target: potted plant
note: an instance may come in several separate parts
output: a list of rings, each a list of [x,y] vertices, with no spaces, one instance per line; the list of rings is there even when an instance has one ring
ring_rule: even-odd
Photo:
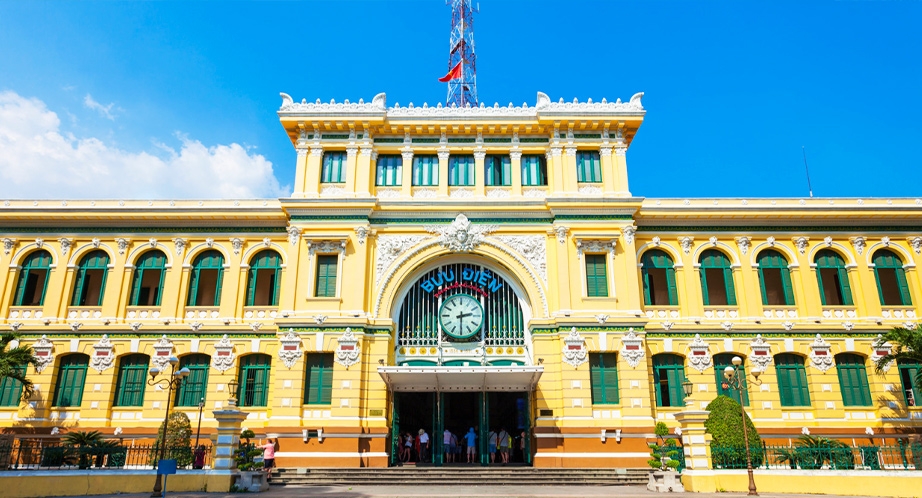
[[[668,427],[662,422],[658,422],[655,428],[655,433],[657,437],[657,442],[647,443],[651,450],[651,458],[647,463],[653,468],[647,486],[648,490],[660,492],[684,492],[684,488],[678,476],[676,469],[680,466],[679,453],[682,449],[678,447],[675,439],[665,439],[669,432]]]
[[[251,492],[259,492],[268,490],[268,484],[266,472],[262,472],[261,463],[255,460],[264,453],[261,449],[254,447],[250,440],[255,437],[255,433],[251,430],[245,429],[240,433],[241,440],[236,451],[235,461],[239,474],[235,484],[238,489],[247,490]]]

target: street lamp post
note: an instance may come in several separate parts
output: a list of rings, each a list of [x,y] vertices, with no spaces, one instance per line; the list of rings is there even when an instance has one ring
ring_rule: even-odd
[[[158,461],[164,459],[167,441],[166,435],[169,417],[170,405],[173,389],[178,388],[184,378],[188,376],[190,372],[188,368],[184,367],[178,370],[179,359],[174,356],[170,356],[169,361],[171,368],[170,376],[157,380],[157,376],[161,373],[162,369],[155,366],[150,368],[149,372],[150,378],[147,383],[152,386],[159,385],[167,387],[168,394],[166,404],[166,408],[159,452]],[[158,472],[152,493],[150,498],[159,498],[162,494],[162,487],[161,476]]]
[[[750,448],[748,437],[748,429],[747,418],[743,401],[742,392],[748,389],[745,383],[745,374],[740,375],[740,367],[742,364],[742,359],[737,356],[732,359],[732,366],[727,366],[724,370],[725,384],[726,388],[736,390],[739,394],[743,426],[744,443],[746,454],[747,468],[749,483],[749,496],[758,496],[757,490],[754,479]],[[751,373],[756,384],[760,384],[758,379],[761,373],[761,370],[755,370]]]
[[[204,397],[202,397],[198,405],[199,407],[198,422],[197,427],[196,438],[194,448],[198,449],[202,418],[203,410],[205,403]]]
[[[686,406],[690,408],[693,405],[693,401],[691,397],[693,389],[693,384],[687,378],[681,385],[684,393]]]

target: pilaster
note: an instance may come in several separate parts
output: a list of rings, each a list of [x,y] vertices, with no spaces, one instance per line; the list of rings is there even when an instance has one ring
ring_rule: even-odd
[[[522,174],[521,163],[522,151],[514,148],[510,153],[511,181],[511,196],[522,196]]]
[[[232,407],[232,409],[224,410],[216,410],[212,412],[218,424],[217,430],[217,436],[214,451],[214,458],[212,464],[212,469],[217,470],[236,470],[235,451],[239,444],[242,423],[248,416],[247,412],[240,411]]]
[[[321,167],[323,152],[323,148],[319,144],[311,147],[307,161],[304,188],[305,196],[318,196],[320,189],[320,181]]]
[[[682,439],[686,468],[693,470],[711,470],[710,445],[711,435],[706,432],[705,423],[710,412],[689,410],[676,413],[675,420],[679,423],[682,430]]]
[[[614,167],[614,163],[612,159],[612,147],[607,145],[602,145],[600,148],[600,156],[602,176],[602,184],[603,192],[610,193],[615,191],[617,172]]]
[[[354,196],[356,191],[357,169],[357,165],[358,147],[351,145],[346,148],[347,155],[346,172],[346,182],[344,186],[347,195]]]
[[[296,149],[297,155],[296,163],[295,182],[292,197],[299,198],[304,196],[306,185],[306,176],[307,160],[309,152],[309,147],[305,146],[300,146]]]
[[[407,198],[412,197],[412,187],[413,159],[414,153],[409,147],[405,147],[401,152],[402,160],[402,175],[401,192],[402,196]]]
[[[479,147],[474,150],[475,164],[475,170],[474,174],[475,178],[474,195],[480,197],[485,196],[485,163],[486,149]]]
[[[438,151],[439,164],[438,175],[438,192],[440,196],[447,197],[449,194],[449,167],[448,163],[450,154],[448,148],[440,148]]]

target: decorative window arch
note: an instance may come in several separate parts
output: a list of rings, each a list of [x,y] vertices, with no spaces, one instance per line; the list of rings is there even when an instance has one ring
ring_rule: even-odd
[[[704,306],[726,305],[733,306],[737,305],[731,264],[730,259],[721,251],[714,249],[703,251],[699,259],[701,286]]]
[[[206,396],[208,383],[208,376],[211,359],[210,355],[197,353],[181,356],[179,366],[181,368],[189,368],[190,374],[185,378],[176,391],[175,406],[180,407],[185,407],[198,406],[199,402],[204,400]]]
[[[138,258],[135,266],[131,289],[130,306],[160,306],[167,261],[167,257],[161,250],[151,250],[144,253]]]
[[[271,356],[260,353],[254,353],[239,357],[239,370],[238,374],[239,384],[237,396],[241,407],[262,407],[267,406],[270,371],[271,367]]]
[[[44,301],[50,269],[53,261],[50,252],[43,250],[38,250],[28,255],[23,262],[18,279],[14,300],[14,306],[42,306]]]
[[[836,252],[830,249],[825,249],[817,252],[815,257],[816,271],[822,306],[853,306],[852,296],[846,264],[842,257]]]
[[[746,355],[732,352],[726,352],[713,355],[713,359],[716,378],[717,391],[718,395],[725,395],[749,407],[748,388],[746,377]],[[739,357],[744,361],[739,367],[739,375],[743,385],[742,392],[730,388],[726,383],[724,375],[724,369],[728,366],[732,366],[732,358]]]
[[[868,380],[866,362],[866,357],[853,353],[840,353],[835,356],[836,367],[844,406],[873,406]]]
[[[774,361],[777,377],[781,405],[785,407],[791,407],[810,406],[811,404],[804,357],[793,353],[782,353],[774,356]]]
[[[191,271],[187,306],[218,306],[220,302],[224,269],[224,257],[218,250],[208,250],[198,255],[193,261]]]
[[[247,285],[246,306],[278,306],[281,275],[281,257],[275,250],[265,249],[256,254],[250,259]]]
[[[104,250],[94,250],[82,257],[77,267],[77,271],[71,303],[72,306],[100,306],[103,300],[109,263],[109,256]]]
[[[78,407],[81,405],[89,360],[89,356],[81,353],[71,353],[60,357],[59,362],[52,407]]]
[[[114,406],[121,407],[138,407],[143,406],[146,383],[146,378],[150,361],[150,356],[143,354],[130,354],[121,357],[119,360],[118,375],[116,386]]]
[[[669,353],[662,353],[653,356],[654,388],[656,395],[656,405],[664,407],[680,407],[684,405],[684,391],[681,384],[686,380],[684,364],[686,359],[680,355]]]
[[[784,255],[775,250],[768,249],[760,252],[758,256],[758,269],[762,300],[762,304],[766,306],[780,305],[785,306],[791,306],[795,304],[788,262]]]
[[[888,306],[908,306],[912,305],[910,293],[905,273],[903,262],[897,254],[887,249],[880,249],[874,253],[873,260],[875,277],[881,305]]]
[[[663,250],[655,249],[645,252],[641,258],[642,266],[641,270],[645,305],[660,306],[678,306],[675,271],[675,265],[670,255]]]

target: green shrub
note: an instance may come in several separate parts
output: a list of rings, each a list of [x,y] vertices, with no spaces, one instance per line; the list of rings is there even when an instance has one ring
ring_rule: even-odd
[[[746,460],[741,409],[740,404],[728,396],[719,395],[706,408],[710,413],[705,423],[706,431],[712,435],[711,448],[715,468],[745,468]],[[746,419],[752,467],[760,467],[764,459],[763,450],[759,435],[747,412]]]
[[[192,458],[191,440],[192,430],[190,421],[187,415],[182,412],[175,412],[170,414],[166,429],[166,459],[177,459],[177,468],[184,468],[192,463]],[[151,455],[151,463],[155,466],[159,456],[159,450],[163,433],[163,422],[158,429],[157,437],[154,450]]]

